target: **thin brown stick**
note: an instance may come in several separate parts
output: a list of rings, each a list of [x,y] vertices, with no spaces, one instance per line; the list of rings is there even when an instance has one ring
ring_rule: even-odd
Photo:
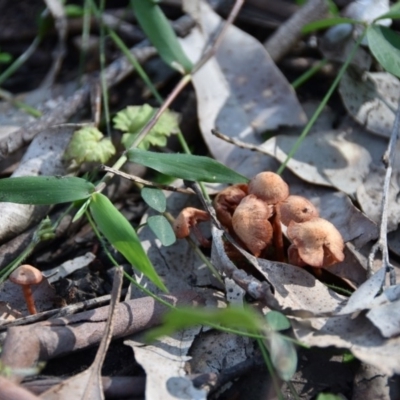
[[[129,180],[143,185],[148,187],[152,187],[164,190],[182,193],[192,195],[195,193],[191,190],[168,185],[159,184],[141,178],[137,176],[125,173],[113,168],[109,167],[105,165],[103,165],[99,168],[104,171],[110,172],[114,174],[122,177]]]

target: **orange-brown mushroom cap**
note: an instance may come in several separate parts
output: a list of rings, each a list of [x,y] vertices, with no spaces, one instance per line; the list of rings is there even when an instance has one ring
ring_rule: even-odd
[[[280,176],[272,172],[269,171],[265,172],[261,172],[251,179],[248,185],[248,193],[253,194],[259,198],[263,200],[268,204],[275,204],[284,200],[289,196],[289,188],[287,184]]]
[[[240,203],[237,207],[232,217],[232,225],[234,230],[237,235],[247,247],[254,256],[258,257],[261,253],[270,243],[273,236],[272,224],[267,220],[272,216],[273,210],[272,206],[267,205],[265,202],[259,199],[254,195],[247,195]]]
[[[291,220],[298,223],[307,221],[311,219],[319,216],[318,210],[316,208],[309,200],[301,196],[294,195],[290,195],[283,201],[279,204],[281,220],[282,223],[287,226],[288,226]]]
[[[246,184],[238,184],[227,187],[218,193],[214,200],[214,205],[216,212],[217,217],[221,224],[227,228],[231,230],[232,224],[232,216],[236,208],[241,201],[247,194],[247,189],[248,189]]]
[[[38,284],[42,281],[43,277],[42,273],[36,268],[28,264],[24,264],[15,269],[10,275],[9,278],[11,282],[21,285],[31,285]]]
[[[287,230],[287,234],[289,238],[298,250],[298,254],[305,263],[311,266],[316,267],[328,266],[344,260],[344,242],[340,233],[333,224],[326,220],[321,218],[313,218],[311,220],[299,223],[292,221],[290,222]]]
[[[190,229],[193,228],[193,232],[197,238],[203,246],[209,246],[210,242],[202,236],[201,232],[196,226],[198,222],[206,221],[210,220],[210,216],[206,211],[197,209],[193,207],[187,207],[182,210],[177,217],[173,223],[173,230],[175,234],[178,239],[182,239],[188,237],[190,234]]]

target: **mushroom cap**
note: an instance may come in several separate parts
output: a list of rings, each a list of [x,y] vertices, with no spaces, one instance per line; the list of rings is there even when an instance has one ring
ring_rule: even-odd
[[[311,219],[319,216],[319,213],[315,206],[307,199],[301,196],[293,195],[289,195],[285,200],[281,202],[279,206],[280,210],[281,221],[285,226],[289,226],[290,220],[298,223],[307,221]]]
[[[248,190],[249,194],[253,194],[264,201],[269,204],[275,204],[284,200],[289,196],[289,188],[287,184],[280,176],[275,173],[269,171],[265,171],[258,174],[251,179],[248,185]]]
[[[240,203],[237,207],[232,217],[232,222],[233,230],[250,251],[253,254],[257,257],[261,254],[262,250],[270,244],[273,236],[273,230],[271,224],[268,220],[272,215],[273,211],[272,206],[265,203],[254,195],[247,195]]]
[[[326,220],[321,218],[313,218],[311,220],[299,223],[292,221],[290,222],[287,230],[287,234],[292,243],[297,247],[299,256],[307,264],[314,267],[328,266],[344,260],[344,242],[340,233],[333,224]]]
[[[247,184],[238,184],[227,187],[218,193],[214,200],[214,205],[218,219],[222,225],[229,229],[232,227],[232,216],[236,208],[241,201],[247,194]]]
[[[28,264],[24,264],[15,269],[10,275],[9,278],[11,282],[21,285],[29,285],[38,284],[42,281],[43,277],[42,273],[36,268]]]
[[[208,221],[210,218],[209,214],[205,211],[192,207],[187,207],[182,210],[179,214],[175,220],[173,224],[173,229],[175,234],[178,239],[182,239],[189,236],[190,232],[190,228],[194,226],[199,222],[204,221]]]

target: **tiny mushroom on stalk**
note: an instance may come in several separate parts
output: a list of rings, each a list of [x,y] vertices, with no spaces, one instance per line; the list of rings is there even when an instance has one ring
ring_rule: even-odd
[[[312,218],[311,220],[298,223],[294,221],[290,221],[287,231],[288,238],[293,242],[288,251],[289,263],[300,266],[309,265],[313,267],[320,267],[333,265],[344,260],[344,242],[340,233],[333,224],[326,220],[321,218]]]
[[[254,195],[248,195],[240,202],[235,211],[232,218],[232,225],[235,233],[246,246],[254,256],[259,257],[261,253],[271,242],[273,235],[273,230],[271,224],[268,220],[273,214],[272,206],[267,204],[263,201]]]
[[[9,276],[10,281],[14,283],[22,286],[23,293],[26,301],[28,310],[30,314],[36,314],[37,312],[32,294],[31,285],[39,284],[43,278],[42,272],[30,265],[24,264],[15,269]]]
[[[197,209],[193,207],[187,207],[182,210],[177,217],[173,223],[173,230],[177,238],[180,239],[188,237],[190,234],[190,229],[192,229],[195,236],[202,246],[206,247],[210,247],[210,241],[206,239],[198,228],[196,223],[210,220],[210,217],[207,211]]]

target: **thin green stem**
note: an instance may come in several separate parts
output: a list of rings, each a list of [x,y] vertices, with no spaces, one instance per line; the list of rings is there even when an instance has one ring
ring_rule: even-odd
[[[111,137],[110,114],[109,107],[109,103],[107,81],[105,71],[106,64],[105,53],[105,27],[103,22],[101,18],[99,19],[100,29],[100,70],[101,68],[100,76],[102,93],[103,101],[103,105],[104,115],[106,126],[108,136]],[[100,11],[101,16],[104,12],[105,6],[105,0],[100,0]]]
[[[33,41],[26,51],[19,56],[0,76],[0,86],[12,75],[25,63],[36,50],[38,47],[42,39],[40,35],[38,35]]]
[[[364,34],[359,37],[350,54],[346,61],[340,69],[337,76],[326,94],[306,126],[297,140],[290,151],[285,160],[282,164],[277,171],[277,174],[282,174],[288,163],[293,156],[296,152],[304,139],[309,132],[328,102],[334,91],[338,85],[344,73],[347,69],[355,55],[357,50],[361,43],[365,35],[365,30]]]
[[[329,62],[326,58],[320,61],[315,65],[304,73],[293,82],[292,82],[291,86],[295,89],[299,88],[299,87],[307,81],[320,70]]]
[[[262,339],[257,339],[258,344],[265,363],[269,372],[270,373],[273,384],[275,390],[279,400],[284,400],[283,395],[281,391],[277,376],[276,376],[274,367],[273,366],[268,352]]]
[[[107,28],[109,35],[114,42],[131,63],[140,77],[147,86],[153,95],[160,104],[163,104],[163,99],[160,94],[155,87],[146,73],[127,46],[124,43],[114,30],[108,27]]]
[[[90,28],[91,12],[91,0],[84,0],[84,4],[83,23],[81,39],[82,41],[82,45],[79,57],[78,81],[81,82],[84,71],[85,62],[87,57],[87,53],[89,41]]]

